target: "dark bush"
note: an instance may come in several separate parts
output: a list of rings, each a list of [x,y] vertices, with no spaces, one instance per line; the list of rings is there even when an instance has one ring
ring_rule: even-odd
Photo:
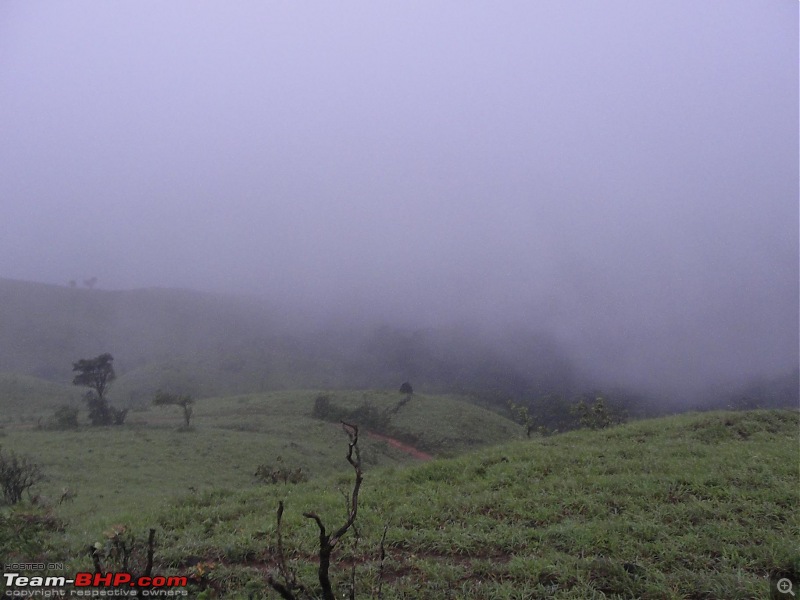
[[[332,403],[329,395],[324,394],[316,397],[312,413],[312,417],[322,420],[335,422],[339,422],[347,416],[348,411],[336,406]]]
[[[70,429],[79,427],[78,418],[79,411],[78,408],[67,405],[62,405],[55,410],[54,417],[54,427],[58,429]]]
[[[593,398],[583,398],[573,407],[572,412],[579,422],[580,428],[599,429],[603,429],[608,427],[626,422],[627,418],[624,412],[611,406],[602,396],[596,396]]]
[[[334,405],[328,395],[321,395],[316,398],[312,413],[313,417],[323,420],[333,422],[347,421],[375,431],[386,431],[389,425],[392,409],[380,409],[368,400],[364,400],[359,406],[351,410]]]
[[[39,466],[26,457],[22,457],[10,452],[4,453],[0,447],[0,486],[2,486],[4,498],[7,503],[13,505],[21,501],[24,492],[44,479],[43,475]]]
[[[281,483],[285,484],[292,483],[300,483],[308,480],[308,478],[302,467],[290,468],[283,464],[282,456],[278,456],[276,460],[279,464],[274,467],[271,465],[262,464],[257,467],[254,475],[261,483],[276,484]]]

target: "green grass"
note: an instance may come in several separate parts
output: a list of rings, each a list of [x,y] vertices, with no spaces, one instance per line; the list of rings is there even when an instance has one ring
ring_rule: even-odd
[[[800,573],[798,497],[798,414],[794,410],[704,413],[642,421],[602,431],[583,431],[484,448],[459,457],[405,468],[367,465],[358,518],[359,542],[349,535],[335,555],[343,563],[333,568],[336,585],[346,584],[347,565],[356,564],[360,592],[365,595],[377,586],[378,542],[384,524],[389,524],[383,598],[768,598],[770,573]],[[352,476],[343,458],[347,438],[327,423],[280,450],[293,460],[307,452],[321,463],[318,473],[336,469],[336,473],[294,486],[255,486],[232,470],[215,486],[212,473],[198,473],[198,480],[209,482],[195,493],[177,493],[190,479],[177,480],[169,463],[186,458],[187,440],[202,438],[209,454],[221,443],[226,450],[239,453],[231,465],[261,451],[258,438],[273,439],[292,412],[284,403],[285,417],[275,408],[275,421],[260,422],[257,396],[217,402],[221,429],[181,433],[155,429],[107,430],[105,459],[116,467],[118,484],[105,470],[104,498],[96,498],[96,511],[107,509],[109,496],[134,492],[139,509],[114,515],[142,537],[150,526],[157,527],[159,570],[172,573],[196,573],[198,562],[214,564],[206,578],[227,598],[277,597],[265,587],[265,574],[275,566],[275,510],[279,500],[285,500],[284,533],[288,557],[307,582],[313,583],[317,529],[301,512],[315,510],[329,527],[338,526],[344,519],[343,494],[352,488]],[[77,533],[68,525],[64,533],[51,533],[42,546],[49,559],[71,555],[70,568],[91,568],[87,558],[78,554],[79,545],[103,539],[102,519],[85,521],[94,527]],[[118,464],[142,459],[130,457],[138,435],[163,452],[162,432],[174,453],[134,469],[136,484],[123,484]],[[68,522],[82,519],[69,504],[53,510]],[[62,452],[65,463],[79,456],[69,443]],[[287,394],[285,401],[311,402],[303,394]],[[246,421],[259,431],[236,431]],[[78,473],[94,463],[90,460],[76,465]],[[324,431],[324,442],[313,439]]]
[[[0,427],[36,423],[39,418],[45,420],[53,416],[55,409],[64,404],[78,406],[82,395],[82,390],[74,386],[55,383],[30,376],[12,373],[0,373],[0,395],[3,418],[0,422]]]
[[[73,501],[60,505],[58,512],[70,524],[66,533],[77,542],[120,521],[125,521],[147,512],[161,510],[181,496],[221,489],[238,489],[255,487],[254,473],[259,464],[278,465],[278,456],[287,469],[301,468],[311,478],[347,470],[340,426],[310,417],[317,391],[293,391],[200,400],[195,404],[191,430],[182,430],[182,410],[176,407],[155,407],[130,413],[124,427],[82,427],[73,431],[40,430],[29,426],[5,429],[0,436],[0,443],[5,449],[30,456],[41,465],[48,479],[35,489],[45,503],[56,503],[65,488],[77,494]],[[502,441],[521,435],[519,427],[498,415],[452,398],[431,396],[415,398],[400,411],[394,430],[425,443],[427,449],[434,451],[437,440],[461,440],[443,445],[442,452]],[[365,467],[396,466],[413,461],[407,454],[365,434],[361,441]],[[335,393],[337,401],[356,405],[368,399],[378,406],[389,406],[402,396],[380,392]],[[482,436],[469,437],[469,427],[482,420],[485,424]],[[437,415],[442,412],[461,415],[447,423]],[[427,410],[438,416],[433,419],[422,418]]]

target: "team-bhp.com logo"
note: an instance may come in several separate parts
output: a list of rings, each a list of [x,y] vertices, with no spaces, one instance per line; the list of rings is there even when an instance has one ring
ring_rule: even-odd
[[[31,576],[13,572],[3,574],[6,597],[70,597],[74,596],[91,597],[148,596],[157,597],[184,596],[188,595],[186,588],[188,581],[186,576],[137,576],[124,572],[112,572],[104,573],[78,572],[72,579],[61,576]],[[73,589],[66,590],[66,586],[73,586]]]

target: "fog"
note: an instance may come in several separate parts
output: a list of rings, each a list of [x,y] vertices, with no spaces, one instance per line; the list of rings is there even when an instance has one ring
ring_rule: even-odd
[[[311,324],[385,322],[409,329],[467,323],[495,335],[518,329],[547,332],[598,380],[682,393],[725,381],[780,373],[798,367],[798,3],[789,1],[523,2],[282,3],[274,2],[44,2],[6,0],[0,6],[0,277],[62,284],[95,276],[100,288],[177,287],[251,295],[304,315]]]

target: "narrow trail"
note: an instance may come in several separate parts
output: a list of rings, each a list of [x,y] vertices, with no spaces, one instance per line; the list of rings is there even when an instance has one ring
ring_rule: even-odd
[[[368,432],[368,436],[373,439],[384,441],[391,446],[400,450],[410,455],[419,460],[428,461],[426,460],[431,460],[435,457],[429,454],[419,450],[394,438],[376,433]]]

